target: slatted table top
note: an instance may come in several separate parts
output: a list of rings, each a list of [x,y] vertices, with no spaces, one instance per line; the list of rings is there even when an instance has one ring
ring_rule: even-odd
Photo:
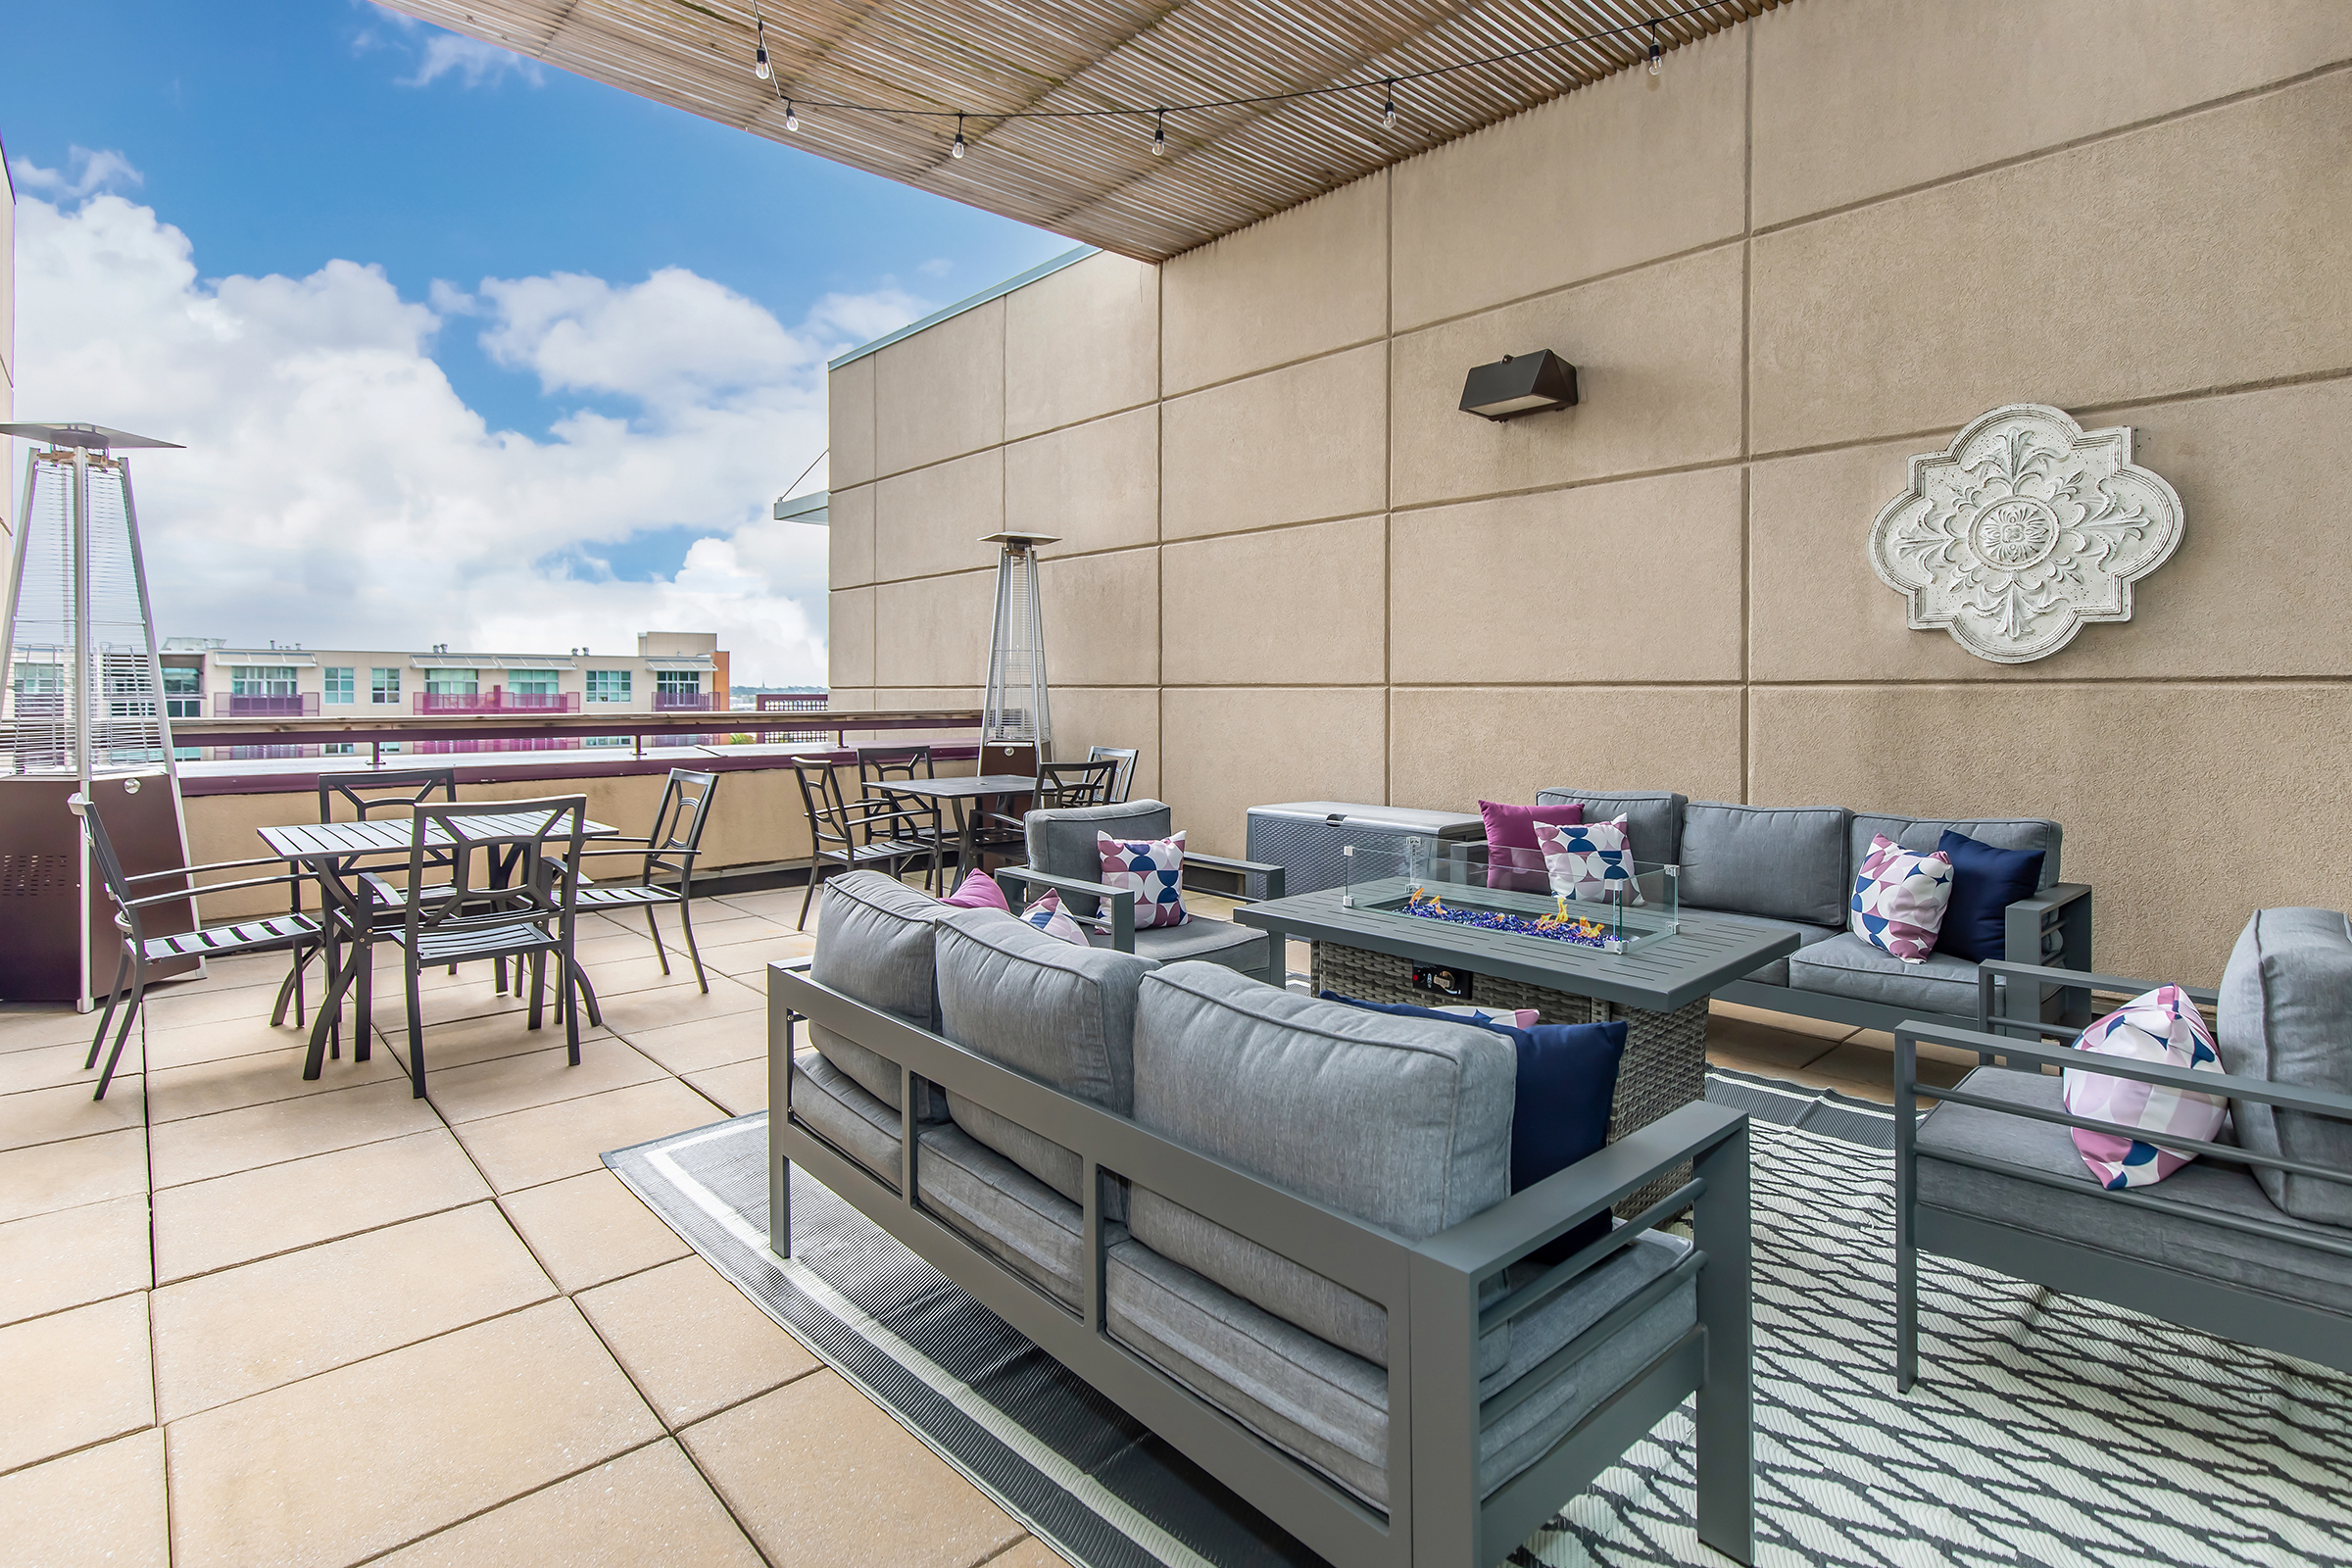
[[[271,852],[295,862],[410,851],[415,829],[411,819],[385,817],[363,821],[293,824],[259,828],[259,833]],[[454,838],[437,823],[428,826],[427,847],[444,848],[463,842],[470,844],[509,843],[537,836],[549,813],[543,810],[490,814],[463,819],[459,836]],[[592,821],[582,822],[583,838],[609,837],[617,833],[617,828]]]
[[[895,793],[941,800],[965,799],[995,795],[1025,794],[1035,791],[1035,779],[1024,775],[982,775],[975,777],[902,780],[894,779],[866,785],[868,793]]]
[[[1656,1011],[1672,1011],[1798,948],[1796,934],[1684,912],[1676,933],[1630,953],[1611,954],[1567,943],[1420,919],[1376,909],[1346,906],[1344,889],[1327,889],[1237,907],[1233,919],[1286,937],[1331,942],[1424,962],[1444,963],[1527,984]]]

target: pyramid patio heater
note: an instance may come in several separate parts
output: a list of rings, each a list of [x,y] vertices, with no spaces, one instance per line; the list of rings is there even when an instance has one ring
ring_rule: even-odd
[[[984,537],[982,541],[1001,545],[995,613],[982,716],[981,752],[979,773],[1034,775],[1037,764],[1051,760],[1052,730],[1036,550],[1056,541],[1058,537],[1005,531]]]
[[[29,453],[0,639],[0,1001],[73,1002],[85,1011],[113,981],[120,950],[111,903],[68,798],[82,791],[101,810],[127,876],[188,864],[169,720],[124,450],[175,445],[88,424],[0,424],[0,433],[46,445]],[[150,936],[193,929],[193,904],[154,906],[146,924]],[[150,970],[158,977],[193,972],[200,960],[184,958]]]

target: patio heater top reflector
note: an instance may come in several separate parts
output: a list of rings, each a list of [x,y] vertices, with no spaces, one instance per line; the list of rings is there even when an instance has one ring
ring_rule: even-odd
[[[122,449],[183,449],[180,445],[90,423],[79,422],[62,423],[0,423],[0,434],[48,443],[53,446],[75,447],[99,451]]]

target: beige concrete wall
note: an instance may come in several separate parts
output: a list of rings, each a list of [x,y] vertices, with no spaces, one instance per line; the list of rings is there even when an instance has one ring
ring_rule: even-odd
[[[846,367],[833,377],[836,515],[836,679],[885,704],[981,678],[989,576],[968,539],[989,516],[1064,535],[1045,571],[1060,747],[1141,745],[1146,779],[1207,849],[1238,853],[1249,804],[1309,796],[1459,808],[1558,782],[1941,814],[2047,813],[2067,824],[2066,873],[2095,884],[2101,966],[2210,982],[2250,908],[2282,903],[2352,904],[2344,772],[2352,652],[2340,584],[2352,561],[2338,475],[2352,389],[2352,6],[2320,0],[1792,0],[1763,19],[1403,164],[1154,269],[1099,256]],[[2140,588],[2132,623],[2089,627],[2059,656],[2016,668],[1974,660],[1941,632],[1914,632],[1866,559],[1868,528],[1920,454],[1993,405],[2054,403],[2093,426],[2133,425],[2136,456],[2179,489],[2189,520],[2180,553]],[[1579,365],[1583,405],[1493,425],[1455,408],[1469,366],[1544,346]]]

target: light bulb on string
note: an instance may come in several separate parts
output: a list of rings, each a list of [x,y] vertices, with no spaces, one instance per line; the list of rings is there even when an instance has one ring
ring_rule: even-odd
[[[1662,74],[1662,50],[1657,35],[1658,22],[1654,19],[1649,22],[1650,40],[1647,53],[1647,69],[1649,74],[1654,76]]]
[[[1394,99],[1394,79],[1384,80],[1384,103],[1382,111],[1382,123],[1384,128],[1393,129],[1396,122],[1397,114]]]
[[[962,126],[965,117],[958,114],[956,134],[951,149],[951,157],[959,160],[965,157],[967,148]]]
[[[773,71],[768,52],[764,42],[763,19],[756,13],[756,43],[754,71],[757,78],[764,81],[772,78]]]
[[[789,132],[797,131],[800,127],[800,121],[792,99],[786,98],[786,113],[784,121],[784,127]]]
[[[1152,147],[1152,156],[1164,155],[1166,142],[1164,126],[1165,110],[1159,110],[1157,114]]]

